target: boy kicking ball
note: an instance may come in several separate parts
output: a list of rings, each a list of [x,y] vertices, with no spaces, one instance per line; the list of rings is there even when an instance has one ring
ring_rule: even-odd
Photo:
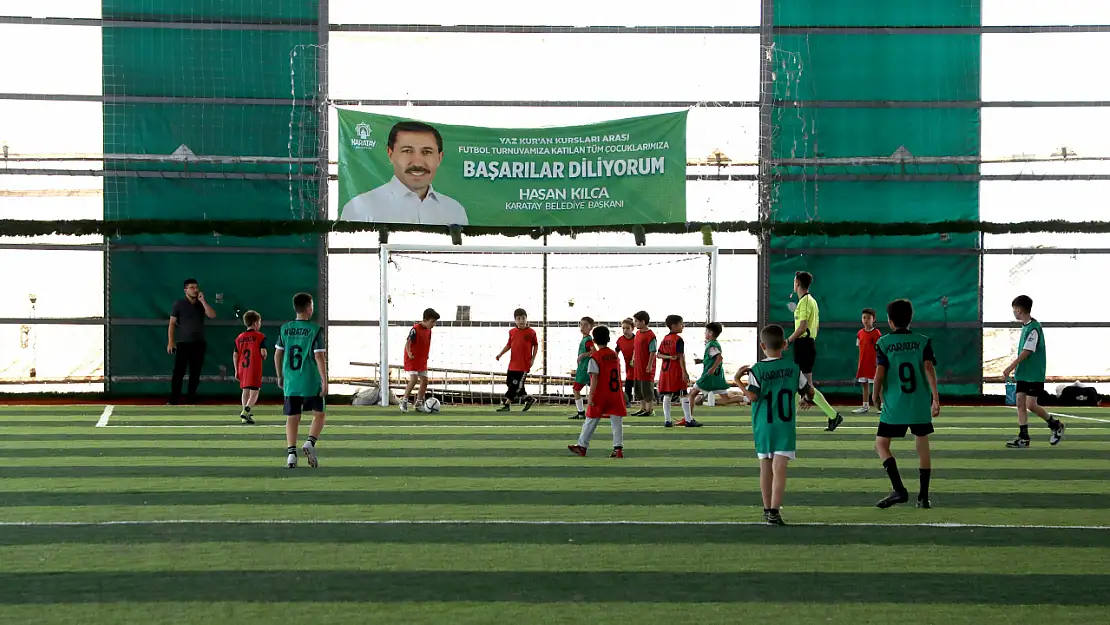
[[[917,501],[918,508],[931,508],[928,493],[931,471],[930,443],[928,437],[934,430],[931,420],[939,415],[940,408],[935,367],[936,361],[929,338],[909,330],[914,308],[909,300],[899,299],[887,305],[888,322],[892,333],[881,338],[876,345],[876,375],[872,399],[875,406],[880,412],[880,420],[876,436],[875,448],[892,484],[893,491],[876,505],[883,509],[909,501],[908,492],[901,479],[895,459],[890,450],[892,438],[904,438],[908,431],[914,434],[919,463],[920,488]]]
[[[612,429],[613,449],[610,458],[623,458],[623,419],[627,412],[620,376],[620,362],[618,354],[608,347],[610,335],[608,327],[601,325],[592,329],[593,344],[597,347],[588,357],[589,389],[584,423],[577,443],[567,446],[570,451],[579,456],[585,456],[591,439],[601,419],[608,418]]]
[[[796,403],[805,410],[813,405],[814,390],[797,364],[781,357],[786,343],[784,330],[778,325],[769,325],[760,332],[761,349],[767,357],[753,366],[742,366],[734,377],[751,402],[752,412],[753,437],[760,464],[760,486],[764,507],[763,521],[769,525],[785,525],[780,512],[786,484],[788,462],[796,458]],[[797,402],[798,391],[804,392],[804,400]],[[748,378],[747,386],[741,380],[746,374]]]

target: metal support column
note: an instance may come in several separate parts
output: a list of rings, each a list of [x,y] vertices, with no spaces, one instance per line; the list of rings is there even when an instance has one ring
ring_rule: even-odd
[[[759,96],[758,213],[761,224],[757,276],[758,284],[757,307],[757,324],[760,329],[767,324],[770,317],[769,302],[770,296],[771,242],[769,228],[772,218],[773,169],[771,165],[773,154],[774,50],[773,24],[774,0],[761,0],[760,45],[760,92]],[[761,357],[757,346],[756,361]]]

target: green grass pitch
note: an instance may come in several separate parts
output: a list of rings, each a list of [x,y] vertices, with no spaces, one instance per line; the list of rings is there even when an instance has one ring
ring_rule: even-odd
[[[437,415],[402,415],[395,409],[334,407],[319,445],[320,468],[284,469],[285,446],[279,407],[260,407],[256,427],[238,425],[237,407],[116,407],[103,425],[102,406],[0,407],[0,620],[12,623],[447,623],[851,623],[1104,623],[1110,606],[1110,410],[1065,409],[1068,434],[1059,447],[1049,447],[1047,427],[1033,423],[1034,446],[1023,451],[1004,448],[1016,429],[1013,409],[945,407],[934,438],[933,510],[873,507],[890,488],[872,448],[875,416],[849,416],[841,430],[826,434],[822,415],[812,410],[800,419],[799,459],[791,465],[782,528],[760,526],[761,507],[749,416],[736,407],[699,410],[703,429],[663,429],[662,418],[626,418],[626,459],[608,459],[610,428],[602,423],[587,458],[568,453],[580,426],[557,407],[495,415],[489,407],[447,407]],[[911,498],[917,486],[916,458],[909,439],[894,445]]]

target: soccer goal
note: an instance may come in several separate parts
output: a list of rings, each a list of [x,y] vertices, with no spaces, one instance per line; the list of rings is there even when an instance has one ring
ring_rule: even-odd
[[[652,247],[648,246],[453,246],[386,244],[380,245],[379,388],[404,389],[403,365],[405,341],[411,327],[421,321],[425,309],[432,308],[441,315],[433,333],[429,372],[431,391],[449,401],[495,402],[502,391],[509,355],[494,359],[506,344],[516,309],[523,308],[539,338],[539,350],[526,384],[531,393],[553,399],[566,394],[573,381],[577,346],[580,340],[579,321],[586,316],[611,327],[613,345],[621,332],[621,321],[644,309],[651,315],[651,326],[661,338],[667,332],[662,321],[670,314],[681,315],[690,330],[685,336],[691,354],[703,344],[701,325],[716,318],[718,249],[713,246]],[[381,405],[388,405],[389,395],[381,393]]]

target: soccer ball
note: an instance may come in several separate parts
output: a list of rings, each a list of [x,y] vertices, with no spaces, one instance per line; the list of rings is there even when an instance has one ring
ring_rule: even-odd
[[[441,404],[440,400],[434,397],[430,397],[425,400],[424,405],[425,408],[428,412],[433,413],[439,412],[441,408]]]

